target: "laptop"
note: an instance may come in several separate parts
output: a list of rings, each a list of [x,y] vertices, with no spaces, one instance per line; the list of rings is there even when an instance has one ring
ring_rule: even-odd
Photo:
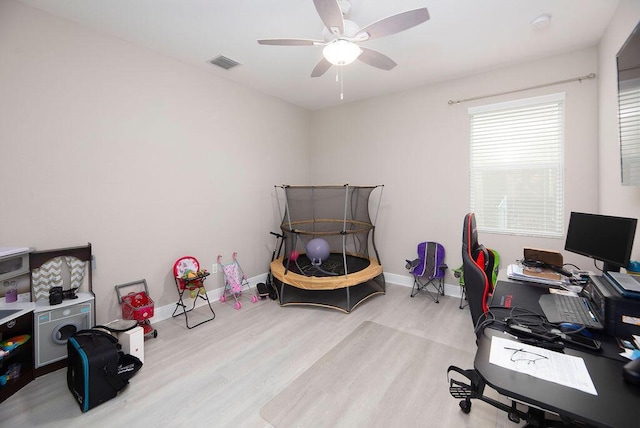
[[[604,329],[604,325],[600,317],[599,311],[595,310],[598,306],[593,303],[591,299],[583,296],[572,296],[556,293],[551,293],[540,296],[539,300],[539,304],[545,316],[549,322],[554,324],[566,322],[584,326],[588,328],[597,329]]]

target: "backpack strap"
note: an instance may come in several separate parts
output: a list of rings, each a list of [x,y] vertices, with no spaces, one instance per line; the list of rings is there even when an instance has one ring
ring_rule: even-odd
[[[100,328],[100,326],[96,326],[96,328],[81,330],[75,333],[74,336],[86,336],[95,339],[95,337],[105,337],[113,343],[118,344],[118,339]]]

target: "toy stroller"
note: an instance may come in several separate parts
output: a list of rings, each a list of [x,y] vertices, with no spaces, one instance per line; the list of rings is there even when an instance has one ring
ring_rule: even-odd
[[[252,291],[249,283],[237,260],[237,254],[235,251],[232,256],[233,262],[224,265],[221,260],[222,256],[218,256],[217,261],[224,275],[225,281],[224,291],[220,299],[221,302],[226,302],[230,296],[235,300],[234,309],[241,310],[242,305],[239,299],[242,294],[243,288],[247,287],[251,296],[251,302],[253,303],[257,302],[258,298]]]

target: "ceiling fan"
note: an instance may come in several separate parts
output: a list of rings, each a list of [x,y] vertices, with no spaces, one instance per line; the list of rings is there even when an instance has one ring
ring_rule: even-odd
[[[384,70],[390,70],[397,65],[391,58],[377,51],[360,46],[360,43],[390,35],[406,30],[429,20],[429,13],[427,8],[420,8],[393,15],[373,23],[361,29],[355,22],[347,19],[351,6],[349,0],[313,0],[316,9],[326,28],[323,31],[323,40],[301,39],[264,39],[258,40],[258,44],[269,45],[292,46],[323,46],[323,57],[311,72],[311,77],[320,77],[333,65],[341,66],[349,64],[357,59],[371,66]]]

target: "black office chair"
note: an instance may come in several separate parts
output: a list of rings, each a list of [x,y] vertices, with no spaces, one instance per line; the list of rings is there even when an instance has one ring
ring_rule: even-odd
[[[475,329],[488,311],[488,298],[493,289],[493,281],[491,257],[491,252],[478,242],[475,214],[469,213],[464,217],[462,240],[462,252],[464,280],[468,303],[473,323]],[[459,406],[464,413],[469,413],[472,405],[471,399],[478,399],[506,412],[510,421],[518,424],[522,419],[528,422],[526,427],[538,427],[565,426],[563,421],[557,421],[557,425],[552,421],[546,421],[544,412],[538,409],[529,407],[526,412],[516,408],[516,402],[512,401],[510,406],[484,395],[485,382],[475,369],[464,369],[454,366],[449,366],[447,373],[450,394],[455,398],[460,399]],[[482,334],[483,329],[477,329],[476,335]]]

